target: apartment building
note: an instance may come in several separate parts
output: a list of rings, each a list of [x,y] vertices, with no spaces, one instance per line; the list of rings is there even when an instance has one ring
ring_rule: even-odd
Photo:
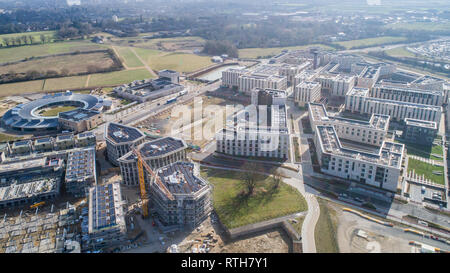
[[[140,152],[145,162],[153,169],[157,169],[175,162],[185,160],[186,158],[186,153],[187,145],[184,140],[172,137],[166,137],[143,143],[136,147]],[[131,151],[118,159],[118,161],[122,177],[122,184],[129,186],[135,186],[139,184],[139,181],[137,165],[137,156]],[[148,182],[147,177],[146,180]]]
[[[85,197],[87,193],[87,189],[88,187],[96,184],[96,170],[95,151],[95,147],[92,147],[83,149],[70,151],[67,156],[67,161],[65,179],[65,184],[66,192],[76,197]]]
[[[303,71],[311,67],[312,64],[309,62],[305,62],[303,63],[298,65],[288,64],[283,64],[279,69],[279,75],[287,78],[287,85],[290,86],[294,84],[295,82],[295,76],[299,74]]]
[[[317,82],[305,81],[302,82],[295,86],[294,93],[294,100],[299,106],[304,107],[307,103],[314,102],[318,102],[321,97],[321,84]]]
[[[432,145],[433,142],[438,132],[438,128],[436,122],[413,119],[406,118],[405,121],[405,127],[403,131],[402,137],[406,142],[415,143],[422,145]]]
[[[388,131],[390,117],[386,115],[372,114],[369,121],[364,121],[339,117],[340,116],[329,116],[323,104],[309,103],[308,107],[310,124],[313,129],[320,125],[327,126],[332,126],[335,128],[336,132],[340,138],[364,144],[367,144],[377,146],[381,146]]]
[[[236,120],[233,126],[228,126],[216,133],[216,152],[235,156],[258,157],[263,157],[276,158],[284,160],[289,157],[289,133],[286,119],[287,115],[285,105],[269,105],[263,108],[259,107],[256,110],[256,123],[252,122],[248,116],[241,120]],[[263,116],[268,118],[264,120]],[[265,113],[260,112],[265,110]]]
[[[107,153],[108,159],[114,166],[119,166],[118,159],[124,155],[131,151],[131,146],[136,146],[144,142],[145,136],[139,129],[121,124],[117,123],[108,123],[105,127],[105,138],[107,146]]]
[[[282,90],[272,89],[265,89],[257,88],[251,91],[251,104],[254,105],[285,105],[286,103],[287,96],[286,91]]]
[[[125,219],[125,213],[123,209],[123,201],[119,182],[103,185],[97,185],[89,189],[88,231],[83,233],[83,250],[96,250],[121,244],[127,239],[126,234],[127,231]]]
[[[362,114],[373,114],[389,115],[392,120],[403,121],[407,118],[419,119],[422,120],[433,121],[439,124],[441,117],[442,110],[440,106],[429,105],[379,98],[374,98],[369,96],[369,89],[365,88],[360,88],[354,87],[347,95],[345,101],[345,109],[354,112],[358,112]]]
[[[356,77],[354,76],[338,74],[326,74],[324,73],[317,76],[316,81],[320,83],[322,88],[322,92],[326,91],[330,94],[334,96],[345,97],[350,90],[355,86],[356,81]]]
[[[156,170],[156,177],[152,178],[150,189],[150,200],[157,215],[157,219],[165,226],[169,228],[172,227],[175,229],[186,228],[194,228],[204,221],[208,217],[212,210],[211,193],[211,187],[208,181],[202,178],[200,174],[199,166],[195,163],[179,161]]]
[[[384,141],[381,146],[376,152],[370,153],[355,149],[343,147],[340,142],[339,138],[334,126],[319,125],[316,128],[315,140],[314,138],[319,163],[321,167],[321,171],[327,174],[349,180],[353,180],[393,192],[396,192],[399,180],[403,158],[404,150],[404,145],[392,142]]]
[[[425,90],[409,87],[402,86],[382,83],[375,85],[371,90],[370,96],[376,98],[384,99],[388,100],[429,105],[438,106],[442,106],[443,102],[443,91],[435,90]]]
[[[62,129],[70,130],[70,131],[79,133],[80,132],[91,130],[104,122],[102,114],[100,112],[87,109],[79,108],[74,110],[60,113],[58,115],[58,121]]]

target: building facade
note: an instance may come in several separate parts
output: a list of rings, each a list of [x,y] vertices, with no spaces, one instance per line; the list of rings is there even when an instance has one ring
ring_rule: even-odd
[[[105,138],[107,146],[107,151],[108,159],[114,166],[119,166],[118,159],[126,154],[131,151],[131,147],[136,146],[144,142],[145,136],[139,129],[121,124],[115,123],[108,123],[105,128]]]
[[[436,122],[411,119],[407,118],[405,121],[405,127],[403,131],[402,137],[406,142],[415,143],[422,145],[432,145],[433,142],[437,134],[438,130]]]
[[[321,171],[327,174],[349,180],[352,180],[392,192],[396,192],[398,186],[403,158],[404,150],[404,145],[392,142],[384,141],[377,153],[370,153],[343,147],[340,142],[336,131],[333,126],[325,126],[320,125],[316,127],[315,140],[314,138],[319,163],[321,167]]]
[[[317,102],[321,97],[321,84],[317,82],[310,82],[307,81],[299,83],[296,87],[295,85],[294,94],[294,100],[299,106],[303,107],[308,103],[313,102]]]
[[[187,145],[184,140],[178,138],[168,137],[162,138],[140,144],[137,148],[140,152],[147,164],[154,170],[178,161],[182,161],[186,159],[186,153]],[[133,152],[129,152],[120,158],[118,160],[122,177],[122,184],[129,186],[135,186],[139,185],[139,181],[137,165],[137,158]],[[146,178],[146,182],[148,182],[148,178]]]

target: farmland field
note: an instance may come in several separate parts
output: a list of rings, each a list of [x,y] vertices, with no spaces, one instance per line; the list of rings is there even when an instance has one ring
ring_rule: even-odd
[[[62,90],[66,89],[67,90],[84,87],[88,76],[86,75],[82,75],[84,76],[78,76],[66,77],[47,79],[45,81],[44,87],[43,91],[56,90]]]
[[[0,96],[18,95],[27,93],[38,92],[42,91],[44,80],[36,80],[34,81],[30,81],[14,83],[4,84],[0,85]]]
[[[41,56],[79,51],[89,51],[93,50],[104,49],[108,47],[104,45],[95,44],[91,42],[87,41],[70,41],[68,42],[61,42],[46,44],[24,46],[9,48],[0,49],[0,62],[3,63],[7,62],[18,61],[27,58]]]
[[[356,47],[367,47],[380,45],[404,41],[407,39],[404,37],[399,37],[383,36],[385,37],[380,37],[363,39],[346,41],[341,42],[337,42],[335,43],[345,47],[346,49],[350,49]]]
[[[88,72],[89,66],[94,66],[100,69],[106,69],[112,66],[114,62],[111,57],[107,52],[94,52],[92,53],[83,53],[72,55],[73,54],[58,56],[50,56],[6,65],[0,66],[0,74],[6,74],[11,71],[18,73],[26,73],[27,71],[34,70],[41,72],[52,70],[59,72],[63,69],[67,69],[71,75]]]
[[[117,85],[121,84],[128,83],[135,80],[141,80],[149,78],[153,78],[150,72],[145,69],[138,69],[134,70],[127,70],[103,73],[92,74],[88,85],[91,86],[113,85]]]
[[[407,23],[402,23],[390,24],[386,26],[386,28],[397,29],[411,30],[428,31],[449,31],[450,29],[450,23],[427,22],[426,22],[411,22]]]
[[[153,54],[149,55],[147,60],[150,67],[154,70],[158,70],[169,69],[181,72],[192,72],[208,66],[213,64],[210,59],[210,57],[204,56],[199,56],[194,54],[180,53],[168,53],[162,52],[159,54]]]
[[[311,45],[297,46],[285,47],[263,48],[249,48],[239,49],[239,56],[240,58],[244,58],[255,59],[259,57],[272,56],[274,56],[280,53],[284,50],[299,50],[306,49],[310,47],[319,47],[326,50],[332,50],[333,48],[323,45],[313,44]]]
[[[142,67],[143,65],[142,63],[136,56],[129,47],[118,47],[117,50],[120,56],[123,60],[126,66],[129,67]]]

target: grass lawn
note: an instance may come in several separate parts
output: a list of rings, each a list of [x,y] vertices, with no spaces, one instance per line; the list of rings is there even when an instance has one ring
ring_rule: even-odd
[[[43,111],[39,113],[41,116],[50,117],[56,116],[59,114],[57,113],[69,111],[79,108],[78,107],[70,106],[59,106],[57,107],[46,110]]]
[[[55,90],[70,90],[76,88],[80,88],[84,87],[88,76],[86,75],[82,75],[84,76],[78,76],[66,77],[47,79],[45,81],[44,87],[44,91]]]
[[[208,56],[199,56],[194,54],[182,53],[177,52],[171,53],[160,52],[159,54],[152,54],[155,52],[150,52],[144,60],[147,60],[148,64],[152,69],[157,71],[159,70],[168,69],[177,71],[182,72],[193,72],[202,68],[209,66],[213,64]]]
[[[129,67],[140,67],[144,66],[142,63],[136,56],[129,47],[118,47],[117,50],[120,56],[123,60],[126,66]]]
[[[255,59],[259,57],[274,56],[280,53],[284,50],[299,50],[306,49],[310,47],[319,47],[326,50],[333,50],[333,48],[328,46],[317,44],[310,44],[312,45],[297,46],[285,47],[263,48],[250,48],[240,49],[238,50],[239,54],[239,57],[242,58]]]
[[[381,45],[390,43],[399,42],[406,40],[406,38],[404,37],[400,37],[385,36],[381,37],[363,39],[346,41],[341,42],[337,42],[334,44],[338,44],[345,47],[346,49],[350,49],[356,47],[367,47]]]
[[[0,86],[0,97],[5,96],[15,95],[19,95],[27,93],[38,92],[42,91],[44,81],[42,80],[33,80],[35,81],[30,81],[14,83],[2,84]]]
[[[429,159],[440,161],[444,160],[443,159],[442,157],[438,157],[431,154],[435,154],[443,156],[443,148],[441,145],[437,145],[425,146],[412,143],[406,143],[402,141],[396,140],[394,141],[400,143],[406,144],[405,145],[407,151],[407,155],[413,155]]]
[[[5,134],[0,133],[0,142],[5,142],[18,140],[22,139],[22,137],[18,137]]]
[[[1,63],[21,60],[27,58],[34,56],[34,57],[48,55],[63,53],[73,52],[78,51],[88,51],[93,50],[104,49],[108,46],[93,43],[89,41],[68,41],[66,42],[59,42],[44,44],[24,46],[17,47],[11,48],[0,49],[0,57]]]
[[[425,22],[411,22],[407,23],[400,23],[390,24],[386,26],[386,28],[397,29],[410,30],[431,31],[448,31],[450,28],[450,23]]]
[[[408,167],[407,171],[408,173],[412,170],[414,170],[416,174],[420,175],[420,176],[424,175],[425,178],[430,180],[438,184],[442,184],[443,185],[445,184],[444,173],[444,167],[442,166],[434,166],[430,164],[411,158],[408,158]],[[439,171],[443,174],[441,175],[437,175],[433,174],[433,171]]]
[[[315,240],[317,253],[339,253],[339,248],[337,242],[337,226],[336,222],[331,218],[335,217],[336,212],[328,206],[326,201],[320,198],[318,198],[320,209],[320,215],[317,223],[315,229]]]
[[[301,232],[302,228],[302,227],[304,220],[304,218],[305,217],[301,216],[294,219],[298,221],[297,222],[296,224],[294,221],[289,220],[289,221],[292,226],[297,232],[301,237],[302,231]]]
[[[295,162],[301,162],[301,157],[299,147],[298,141],[298,137],[295,137],[293,138],[294,148]]]
[[[272,178],[265,176],[258,182],[253,196],[246,198],[239,195],[244,189],[243,183],[239,178],[239,172],[202,168],[201,175],[213,185],[213,192],[214,208],[222,223],[229,229],[238,227],[291,214],[294,213],[307,210],[307,205],[305,200],[301,194],[291,186],[281,183],[278,189],[273,190],[272,185]]]
[[[414,58],[415,56],[415,54],[409,51],[404,47],[398,47],[393,49],[387,50],[385,52],[386,54],[393,57],[400,57],[398,58],[407,57]]]
[[[149,71],[145,69],[138,69],[136,70],[126,70],[104,73],[92,74],[88,84],[90,86],[116,85],[127,83],[131,82],[135,80],[141,80],[149,78],[153,78]]]
[[[6,45],[3,39],[6,38],[14,38],[24,36],[33,36],[35,40],[34,43],[40,43],[41,41],[40,35],[44,35],[47,37],[51,37],[52,41],[53,40],[55,33],[55,31],[39,31],[37,32],[32,32],[16,33],[6,34],[0,35],[0,44],[3,45],[7,46]]]

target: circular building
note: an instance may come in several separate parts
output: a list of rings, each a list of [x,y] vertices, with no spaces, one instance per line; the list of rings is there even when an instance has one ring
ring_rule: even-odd
[[[103,99],[92,95],[86,94],[73,93],[69,91],[63,93],[59,93],[45,96],[40,99],[25,104],[21,104],[7,111],[2,118],[2,126],[13,130],[31,132],[47,131],[58,130],[59,127],[58,116],[45,116],[38,114],[44,110],[57,107],[70,106],[77,108],[100,111],[103,107]]]

